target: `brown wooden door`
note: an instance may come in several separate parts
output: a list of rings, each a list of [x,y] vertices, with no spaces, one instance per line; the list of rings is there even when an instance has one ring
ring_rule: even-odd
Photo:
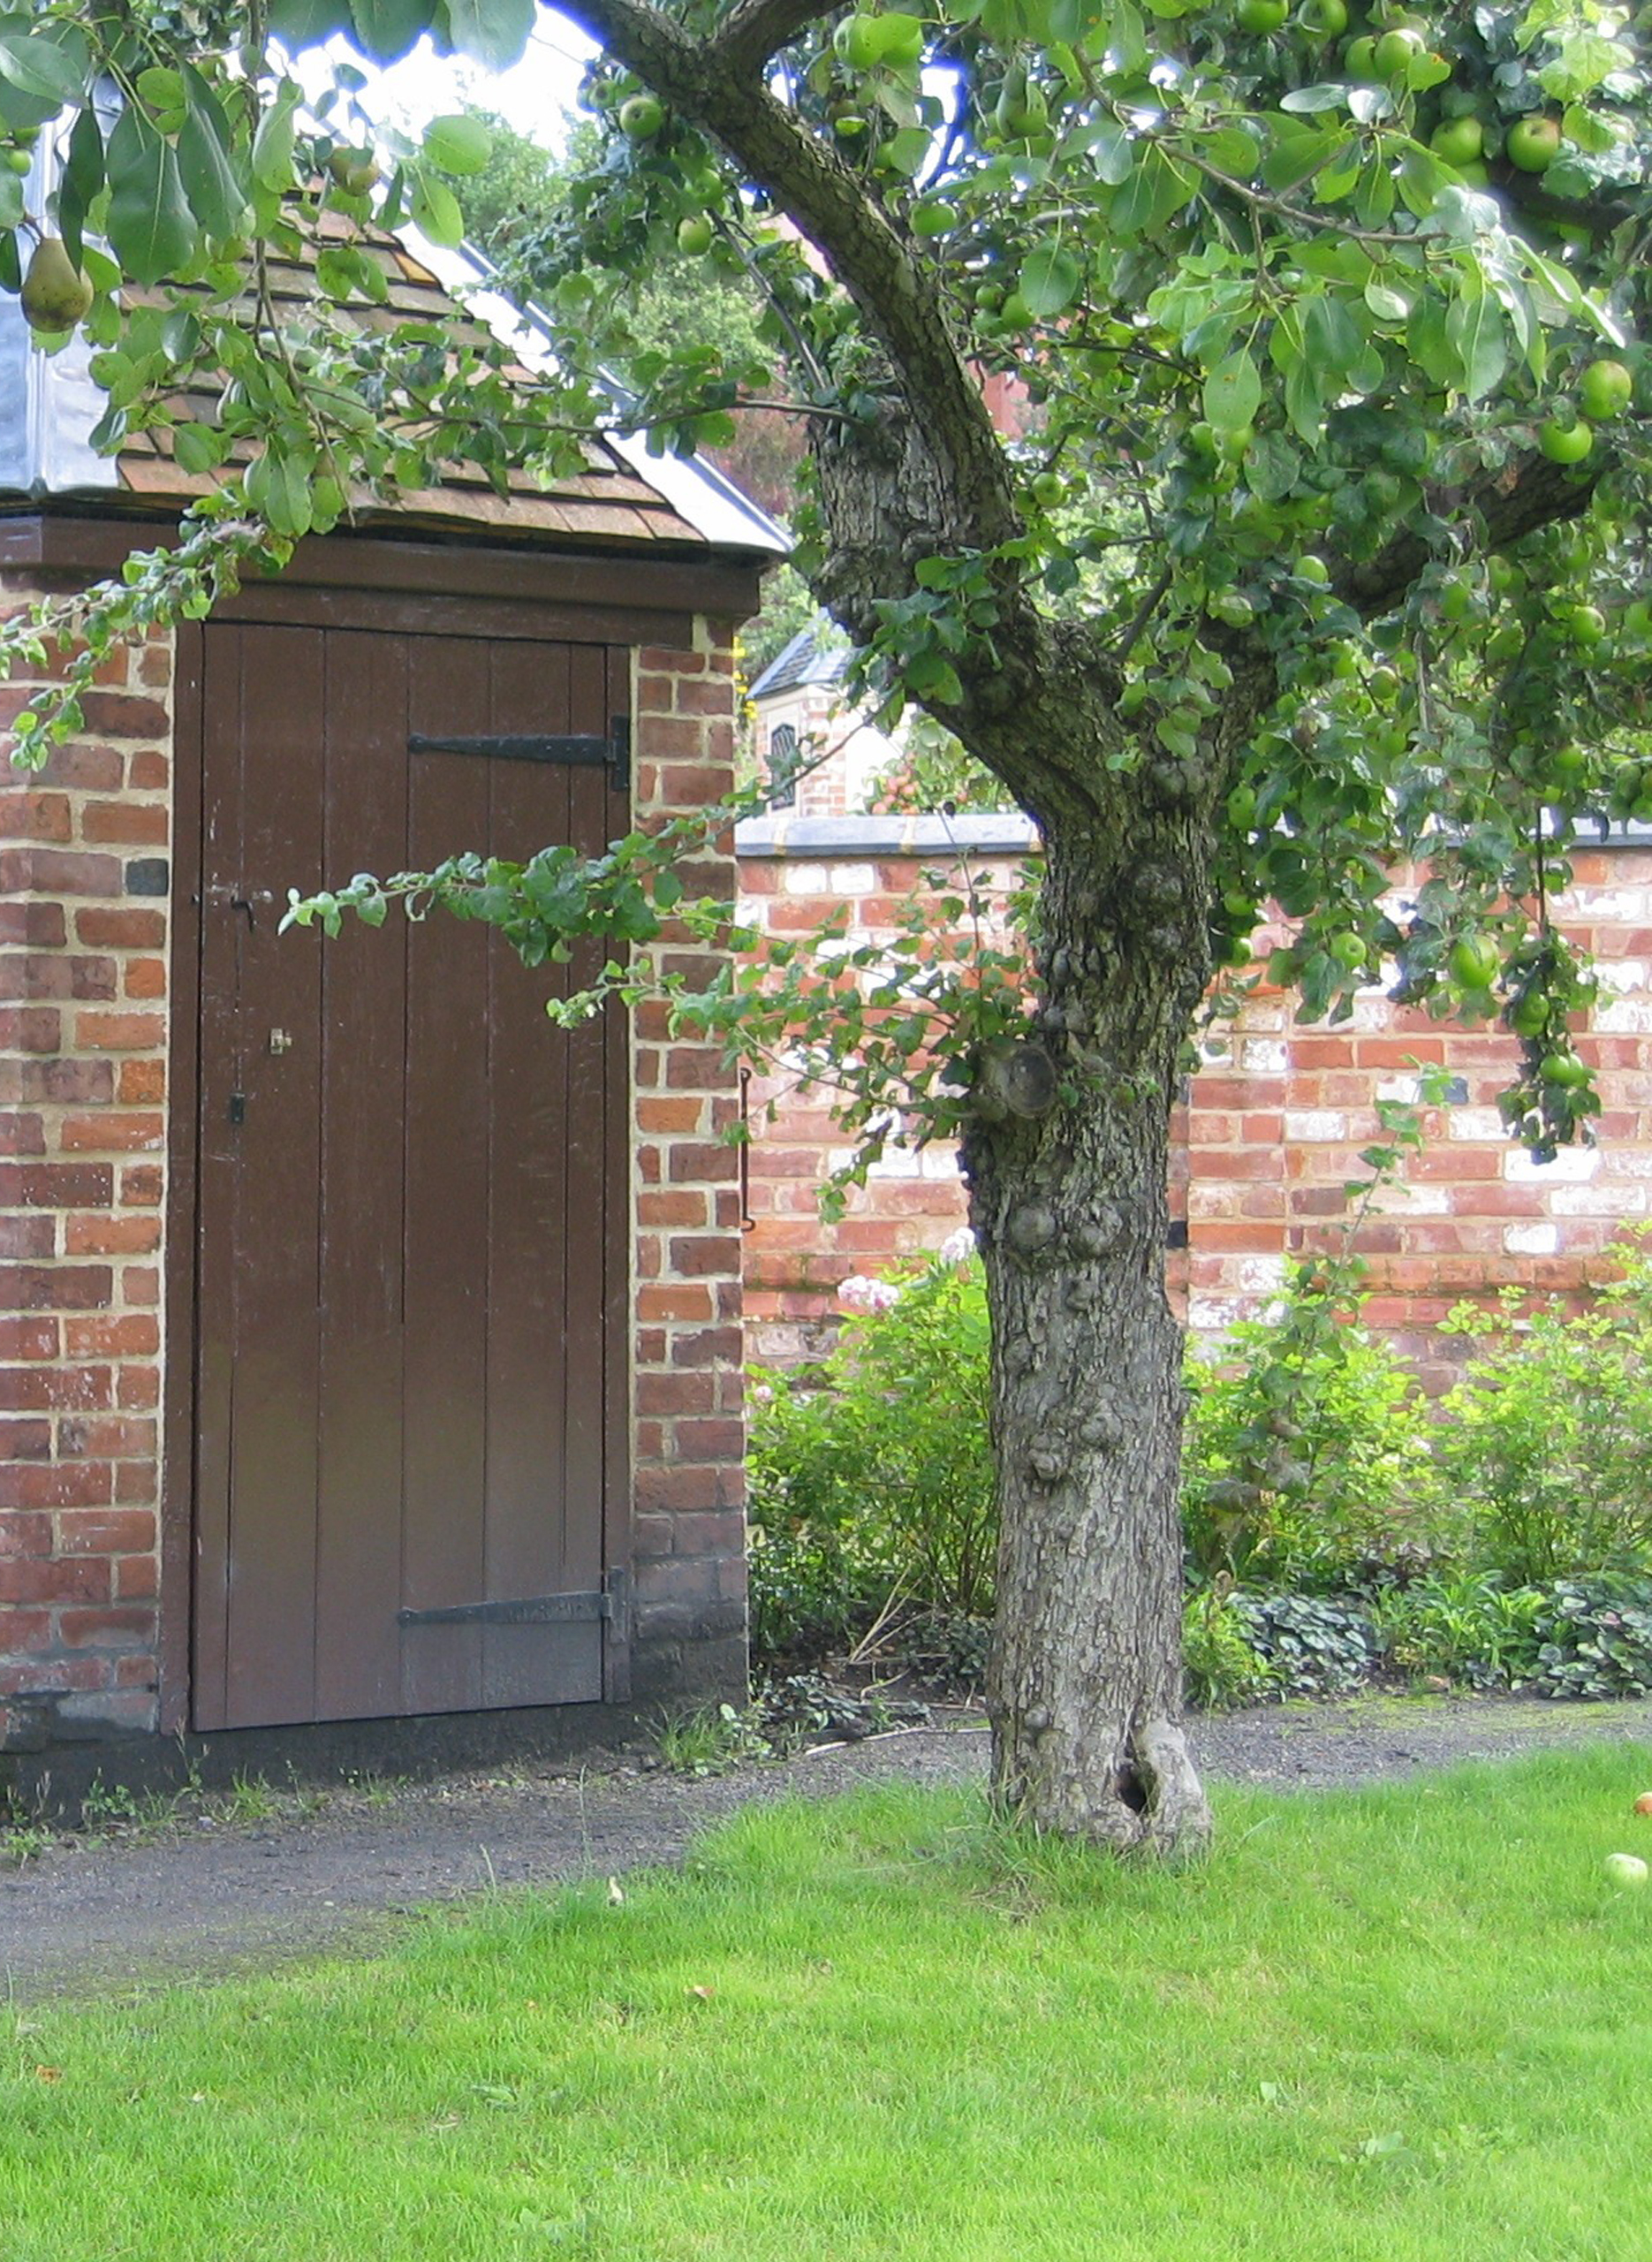
[[[596,850],[625,825],[625,802],[603,768],[473,752],[409,751],[413,736],[606,735],[626,700],[625,655],[605,649],[305,627],[211,626],[204,641],[193,1720],[203,1728],[581,1701],[621,1693],[623,1620],[603,1619],[605,1575],[623,1561],[627,1203],[625,1038],[616,1016],[562,1035],[544,1017],[544,998],[584,969],[527,971],[496,936],[450,919],[278,937],[285,895],[357,872],[419,869],[467,847],[518,858],[556,840]]]

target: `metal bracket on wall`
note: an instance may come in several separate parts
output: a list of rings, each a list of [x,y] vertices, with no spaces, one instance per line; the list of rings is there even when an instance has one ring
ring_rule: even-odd
[[[404,1608],[398,1613],[398,1624],[405,1627],[475,1624],[494,1625],[531,1625],[606,1621],[611,1624],[617,1638],[625,1639],[628,1622],[628,1573],[618,1567],[609,1572],[602,1590],[506,1600],[486,1601],[421,1609]]]
[[[500,759],[605,767],[609,770],[611,791],[628,792],[631,782],[631,718],[627,716],[611,717],[608,737],[562,736],[527,733],[432,735],[413,733],[407,741],[410,754],[450,753]]]

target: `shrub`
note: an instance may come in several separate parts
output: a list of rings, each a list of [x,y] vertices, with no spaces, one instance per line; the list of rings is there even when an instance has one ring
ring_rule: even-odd
[[[1340,1696],[1353,1693],[1368,1679],[1379,1659],[1380,1646],[1369,1618],[1351,1605],[1307,1594],[1233,1592],[1231,1603],[1250,1644],[1270,1669],[1272,1680],[1281,1694],[1298,1696]]]
[[[1552,1301],[1526,1313],[1519,1290],[1506,1291],[1495,1312],[1459,1304],[1448,1317],[1447,1327],[1483,1347],[1441,1405],[1440,1462],[1474,1517],[1475,1557],[1513,1583],[1545,1585],[1574,1573],[1644,1565],[1652,1544],[1652,1267],[1641,1245],[1629,1244],[1624,1277],[1580,1315]]]
[[[1245,1584],[1333,1591],[1345,1589],[1401,1543],[1428,1545],[1438,1522],[1439,1494],[1429,1441],[1428,1405],[1413,1377],[1389,1346],[1358,1324],[1360,1267],[1347,1261],[1316,1259],[1292,1264],[1280,1303],[1270,1316],[1235,1325],[1218,1352],[1189,1358],[1192,1398],[1183,1490],[1184,1519],[1190,1564],[1202,1579],[1224,1575]]]
[[[1184,1679],[1187,1703],[1201,1709],[1220,1710],[1258,1702],[1277,1692],[1277,1674],[1254,1645],[1248,1621],[1235,1606],[1233,1596],[1220,1584],[1188,1596],[1184,1611]]]
[[[1392,1664],[1406,1673],[1434,1674],[1482,1689],[1523,1684],[1538,1671],[1539,1623],[1550,1602],[1542,1590],[1523,1586],[1509,1587],[1493,1572],[1475,1572],[1450,1576],[1433,1576],[1382,1594],[1374,1609],[1377,1629]]]
[[[795,1375],[761,1374],[753,1414],[749,1461],[755,1623],[760,1647],[806,1647],[799,1630],[837,1632],[899,1601],[944,1619],[979,1619],[990,1612],[997,1545],[996,1509],[988,1421],[988,1320],[981,1269],[952,1244],[921,1267],[891,1282],[845,1283],[845,1300],[853,1306],[837,1344],[804,1388]]]
[[[1652,1695],[1652,1579],[1610,1574],[1593,1578],[1557,1582],[1537,1617],[1535,1628],[1538,1642],[1532,1686],[1546,1696],[1594,1700]]]

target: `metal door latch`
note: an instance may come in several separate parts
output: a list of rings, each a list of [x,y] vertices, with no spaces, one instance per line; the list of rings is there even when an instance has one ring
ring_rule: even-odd
[[[279,1028],[271,1028],[268,1040],[268,1050],[270,1055],[279,1057],[285,1055],[292,1048],[293,1041],[290,1032]]]

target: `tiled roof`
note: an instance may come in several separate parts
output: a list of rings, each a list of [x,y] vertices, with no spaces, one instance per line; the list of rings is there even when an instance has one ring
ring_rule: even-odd
[[[829,685],[840,681],[847,671],[852,655],[847,647],[827,641],[822,629],[807,629],[792,637],[753,683],[747,696],[754,702],[810,685]]]
[[[781,555],[789,545],[782,531],[709,465],[663,459],[654,478],[652,459],[632,440],[593,437],[585,444],[581,467],[542,487],[525,470],[509,472],[502,495],[478,472],[456,465],[431,489],[384,498],[363,493],[353,498],[357,525],[483,532],[494,538],[580,548],[739,552],[754,559]],[[169,432],[133,431],[112,459],[95,455],[87,442],[104,400],[89,376],[89,351],[82,336],[51,358],[33,345],[17,300],[0,296],[0,511],[9,492],[17,501],[125,496],[159,512],[174,511],[212,490],[213,474],[190,474],[173,460]],[[549,347],[532,323],[490,292],[492,271],[473,254],[436,252],[410,231],[395,237],[330,214],[322,217],[322,236],[350,237],[379,267],[387,285],[384,306],[352,308],[351,318],[369,326],[421,321],[438,323],[457,345],[506,340],[525,387],[534,383],[532,365],[549,361]],[[307,256],[271,259],[268,282],[279,314],[298,311],[310,297]],[[185,397],[178,406],[199,418],[211,418],[213,396],[204,391]]]

